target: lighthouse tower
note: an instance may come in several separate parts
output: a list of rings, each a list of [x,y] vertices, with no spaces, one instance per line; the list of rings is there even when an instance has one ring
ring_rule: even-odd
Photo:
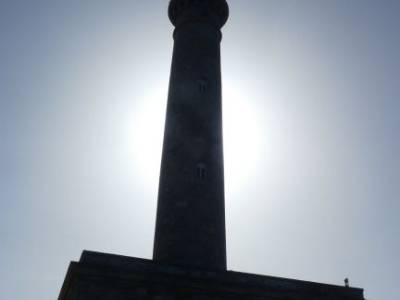
[[[145,259],[88,251],[83,251],[79,262],[71,262],[58,299],[63,300],[230,300],[364,300],[362,289],[345,286],[338,286],[276,277],[247,274],[227,270],[225,229],[221,89],[220,45],[221,39],[221,29],[228,19],[228,6],[225,0],[171,0],[169,6],[169,17],[174,26],[174,45],[170,78],[159,188],[153,259]]]
[[[221,86],[220,44],[222,35],[220,30],[228,18],[228,6],[225,0],[172,0],[169,5],[169,17],[174,26],[174,45],[170,78],[159,188],[157,215],[153,257],[155,261],[184,266],[191,266],[215,270],[226,270],[225,218],[224,213],[224,180],[222,130]]]

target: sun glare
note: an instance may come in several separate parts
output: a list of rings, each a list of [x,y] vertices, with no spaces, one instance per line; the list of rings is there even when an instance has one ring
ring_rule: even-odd
[[[150,93],[144,96],[146,100],[141,101],[135,109],[133,127],[133,134],[132,138],[133,144],[132,148],[134,161],[143,184],[147,190],[153,192],[157,190],[160,167],[163,136],[167,97],[167,91],[162,88],[156,88]]]
[[[255,174],[257,163],[259,156],[259,142],[261,139],[261,134],[256,109],[252,107],[250,102],[235,89],[228,86],[224,91],[223,100],[223,121],[224,151],[225,185],[227,194],[238,193],[243,187],[247,185]],[[161,156],[166,104],[167,98],[167,92],[162,89],[155,89],[153,93],[149,93],[145,98],[146,100],[141,102],[135,110],[133,128],[133,153],[136,166],[146,188],[152,190],[156,189],[158,182]]]
[[[223,112],[224,156],[225,178],[225,189],[228,196],[232,194],[237,193],[247,185],[255,174],[256,169],[259,156],[261,136],[261,131],[256,109],[251,106],[251,102],[231,86],[228,85],[224,90],[223,99]]]

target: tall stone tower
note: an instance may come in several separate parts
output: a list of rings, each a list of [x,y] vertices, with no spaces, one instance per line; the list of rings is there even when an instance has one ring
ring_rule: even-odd
[[[362,289],[281,278],[233,272],[226,269],[226,257],[222,128],[220,51],[221,29],[228,17],[228,6],[225,0],[171,0],[169,6],[169,17],[175,27],[174,36],[174,46],[171,71],[160,178],[153,260],[149,260],[95,252],[83,251],[79,262],[71,262],[58,299],[63,300],[229,300],[364,300]]]
[[[185,266],[191,266],[216,270],[226,270],[226,262],[224,195],[221,92],[220,44],[222,36],[220,30],[228,18],[228,6],[225,0],[172,0],[169,5],[169,17],[174,26],[174,45],[168,99],[159,188],[158,205],[153,259],[156,261]]]

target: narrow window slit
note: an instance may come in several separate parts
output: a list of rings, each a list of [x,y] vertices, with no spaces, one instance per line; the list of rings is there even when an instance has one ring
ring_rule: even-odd
[[[196,176],[199,181],[205,181],[205,180],[207,176],[207,172],[206,167],[203,163],[198,163],[196,167]]]
[[[205,93],[207,90],[207,80],[205,78],[201,78],[203,79],[198,80],[198,84],[199,92],[201,93]]]

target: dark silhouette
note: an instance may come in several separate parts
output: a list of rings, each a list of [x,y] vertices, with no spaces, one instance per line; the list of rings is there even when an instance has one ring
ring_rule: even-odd
[[[331,285],[288,279],[239,273],[226,270],[226,257],[222,136],[221,98],[220,43],[222,36],[220,30],[228,18],[228,6],[225,0],[172,0],[169,5],[169,17],[175,28],[173,53],[159,189],[153,260],[148,260],[84,251],[79,262],[71,262],[59,298],[61,300],[104,300],[185,299],[302,300],[363,300],[363,289]]]
[[[220,48],[221,34],[220,29],[225,23],[228,17],[228,7],[226,1],[170,1],[169,18],[176,28],[174,32],[174,45],[169,90],[159,189],[156,227],[153,260],[176,265],[197,267],[212,270],[226,270],[225,220],[224,211],[224,186],[222,130]]]

